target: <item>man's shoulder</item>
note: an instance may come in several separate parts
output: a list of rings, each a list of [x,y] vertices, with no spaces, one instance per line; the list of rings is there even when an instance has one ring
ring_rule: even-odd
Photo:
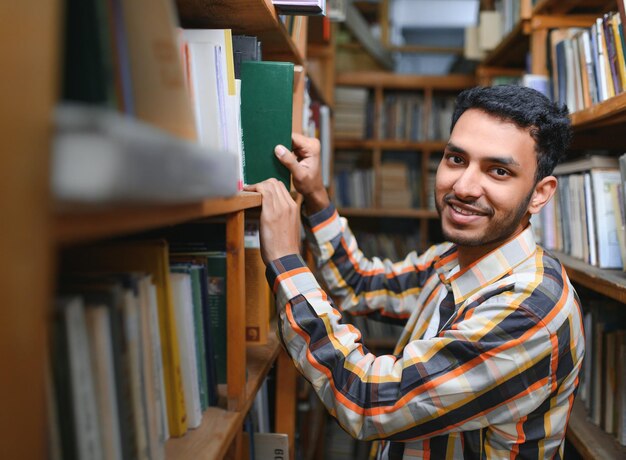
[[[534,257],[529,258],[526,262],[515,268],[509,275],[511,281],[514,285],[513,290],[520,295],[520,306],[526,309],[544,321],[551,321],[557,317],[567,316],[573,311],[578,311],[578,300],[574,289],[561,263],[552,253],[538,246]]]

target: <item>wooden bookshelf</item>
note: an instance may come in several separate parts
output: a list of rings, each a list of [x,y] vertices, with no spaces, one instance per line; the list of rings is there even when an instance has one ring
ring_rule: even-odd
[[[551,0],[539,0],[533,8],[533,14],[548,14],[553,15],[576,14],[581,14],[594,13],[598,11],[605,12],[615,8],[615,2],[608,0],[581,0],[573,1]]]
[[[338,74],[335,81],[337,86],[355,86],[373,88],[378,87],[387,89],[404,90],[409,90],[430,89],[444,91],[457,91],[474,85],[475,79],[473,76],[461,75],[433,76],[392,74],[387,72],[347,72]]]
[[[0,6],[0,16],[7,19],[0,30],[3,71],[0,80],[0,120],[3,126],[2,147],[5,153],[0,156],[2,175],[2,191],[0,198],[2,221],[0,244],[0,295],[2,306],[0,310],[0,402],[3,409],[0,415],[0,443],[1,457],[13,459],[43,459],[49,454],[45,429],[46,419],[46,389],[44,377],[48,340],[47,322],[52,284],[52,246],[49,236],[49,209],[48,184],[52,110],[57,93],[61,34],[60,20],[62,6],[60,1],[51,0],[43,2],[3,2]]]
[[[418,209],[407,209],[403,208],[399,209],[379,208],[340,208],[338,211],[340,215],[347,217],[389,218],[404,218],[427,219],[434,219],[438,218],[437,212],[434,210]]]
[[[580,111],[574,112],[571,116],[572,124],[575,130],[580,131],[592,128],[605,127],[623,123],[626,122],[626,93],[621,93],[607,100]]]
[[[619,445],[613,436],[608,434],[592,423],[588,419],[584,406],[581,401],[575,400],[566,435],[568,439],[584,460],[593,460],[622,459],[626,458],[626,447]]]
[[[230,411],[225,409],[214,407],[209,408],[203,415],[203,420],[201,425],[198,429],[189,431],[183,437],[170,439],[166,445],[166,458],[179,460],[212,459],[218,460],[224,458],[232,442],[239,433],[245,416],[250,409],[255,396],[276,359],[280,350],[279,340],[274,332],[271,332],[267,345],[259,346],[246,346],[247,361],[246,365],[247,377],[244,400],[240,411]],[[220,386],[221,397],[226,397],[226,392],[224,386]]]
[[[349,139],[335,139],[334,144],[336,149],[353,150],[370,150],[378,148],[382,150],[392,150],[396,151],[401,150],[416,150],[420,151],[424,150],[441,151],[445,150],[446,142],[444,141],[434,141],[414,142],[406,141],[384,140],[371,140]]]
[[[0,336],[2,413],[0,423],[2,458],[36,459],[49,457],[46,370],[49,363],[50,318],[54,301],[55,260],[68,247],[216,217],[226,221],[228,337],[227,357],[230,363],[226,386],[220,389],[224,403],[218,408],[211,408],[204,414],[202,426],[180,438],[170,440],[166,446],[167,458],[221,458],[228,452],[240,452],[242,421],[271,366],[275,364],[280,351],[279,340],[274,334],[268,346],[244,347],[245,275],[243,242],[244,212],[261,206],[261,194],[243,192],[232,198],[218,198],[183,204],[119,205],[97,206],[53,203],[49,185],[53,111],[60,94],[63,48],[64,4],[57,1],[5,3],[0,8],[1,15],[10,19],[2,30],[5,71],[0,79],[0,89],[4,102],[0,114],[4,127],[3,146],[8,153],[1,158],[3,177],[2,209],[5,223],[0,240],[3,258],[0,281],[3,308],[0,317],[3,327]],[[176,0],[176,7],[182,26],[194,28],[231,28],[233,33],[257,36],[262,43],[264,59],[290,61],[307,71],[307,18],[302,19],[301,37],[293,37],[281,21],[270,0]],[[332,60],[323,53],[329,53],[317,45],[311,57],[311,70],[315,97],[328,97],[327,103],[332,103]],[[171,48],[151,42],[149,51],[158,54],[158,59],[171,62]],[[295,411],[282,421],[291,432],[290,443],[294,443]],[[279,383],[279,392],[288,393],[295,383],[285,379]],[[294,113],[302,113],[302,94],[294,94]],[[16,36],[20,37],[20,47],[14,46]],[[161,75],[165,80],[172,75]]]
[[[217,0],[213,1],[199,0],[176,0],[179,15],[182,27],[197,28],[231,28],[234,34],[241,34],[257,36],[262,43],[263,60],[286,60],[303,66],[305,57],[278,16],[270,0]]]
[[[237,196],[230,198],[222,198],[210,199],[195,203],[171,205],[135,206],[102,207],[59,205],[54,216],[54,239],[57,244],[62,245],[74,244],[97,239],[110,238],[124,235],[130,233],[149,230],[160,227],[178,224],[187,221],[224,215],[251,208],[261,206],[261,194],[253,192],[240,192]]]
[[[626,303],[626,273],[620,270],[610,270],[597,268],[563,253],[557,252],[553,252],[565,267],[568,275],[572,281],[592,290],[600,293],[605,296],[612,298],[620,302]]]

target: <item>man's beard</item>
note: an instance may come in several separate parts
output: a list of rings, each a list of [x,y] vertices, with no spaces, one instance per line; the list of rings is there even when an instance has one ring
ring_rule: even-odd
[[[442,229],[444,240],[454,243],[460,246],[471,247],[476,247],[506,240],[512,235],[527,212],[528,206],[533,194],[534,190],[532,190],[513,212],[508,214],[497,220],[493,220],[486,226],[482,235],[463,237],[462,235],[455,236],[446,231],[443,224],[443,220],[441,220]],[[472,205],[473,203],[458,198],[453,193],[445,196],[442,200],[444,203],[448,198],[453,198],[465,204]],[[440,218],[442,214],[442,206],[438,200],[436,200],[436,208]]]

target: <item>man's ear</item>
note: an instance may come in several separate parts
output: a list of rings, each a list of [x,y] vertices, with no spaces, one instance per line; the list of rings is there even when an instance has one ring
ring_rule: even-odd
[[[555,192],[558,184],[557,178],[554,176],[547,176],[536,184],[528,206],[528,212],[531,214],[538,214],[545,204],[551,199]]]

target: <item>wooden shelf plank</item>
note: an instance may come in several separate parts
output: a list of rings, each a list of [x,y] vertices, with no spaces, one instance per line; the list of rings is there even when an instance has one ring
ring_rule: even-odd
[[[458,75],[448,75],[444,77],[438,76],[430,76],[402,75],[384,72],[367,71],[369,72],[348,72],[337,74],[335,85],[360,86],[373,88],[378,87],[386,89],[396,89],[417,90],[420,88],[431,88],[436,91],[458,91],[475,85],[476,80],[474,76]]]
[[[435,219],[439,217],[435,210],[419,209],[404,209],[360,208],[340,208],[338,211],[340,215],[347,217],[363,217],[378,218],[382,217],[401,218]]]
[[[422,142],[408,141],[384,140],[372,140],[350,139],[336,139],[334,145],[336,149],[360,149],[371,150],[379,148],[383,150],[416,150],[421,151],[425,150],[434,151],[443,151],[448,141],[426,141]]]
[[[97,239],[114,237],[203,218],[224,215],[241,210],[261,206],[261,195],[253,192],[240,192],[237,196],[229,198],[216,198],[188,204],[141,206],[105,206],[59,205],[54,215],[54,241],[59,245],[75,244]]]
[[[622,93],[605,101],[583,110],[575,112],[571,115],[572,125],[576,130],[596,127],[607,126],[621,122],[626,119],[626,93]]]
[[[626,273],[620,270],[610,270],[597,268],[563,253],[552,251],[565,267],[569,278],[574,282],[621,302],[626,302]]]
[[[620,446],[612,435],[608,434],[588,420],[586,412],[583,404],[579,399],[575,400],[573,409],[571,414],[566,437],[585,460],[617,460],[626,458],[626,447]]]
[[[302,65],[304,62],[304,58],[294,42],[286,28],[280,20],[271,0],[240,0],[236,2],[229,0],[213,0],[209,2],[205,0],[175,0],[182,26],[192,28],[227,28],[232,29],[233,34],[241,34],[257,36],[262,44],[264,60],[278,56],[283,59]]]
[[[595,12],[605,12],[612,8],[615,9],[615,1],[607,0],[579,0],[571,2],[560,0],[539,0],[534,7],[533,11],[533,15],[540,14],[583,14]]]
[[[279,341],[275,333],[271,333],[267,346],[247,346],[247,370],[246,397],[241,410],[236,412],[214,407],[208,409],[203,416],[202,425],[197,429],[189,431],[183,437],[170,439],[166,445],[166,458],[178,460],[213,459],[223,459],[231,443],[241,428],[244,418],[251,406],[255,396],[276,359],[280,350]]]

